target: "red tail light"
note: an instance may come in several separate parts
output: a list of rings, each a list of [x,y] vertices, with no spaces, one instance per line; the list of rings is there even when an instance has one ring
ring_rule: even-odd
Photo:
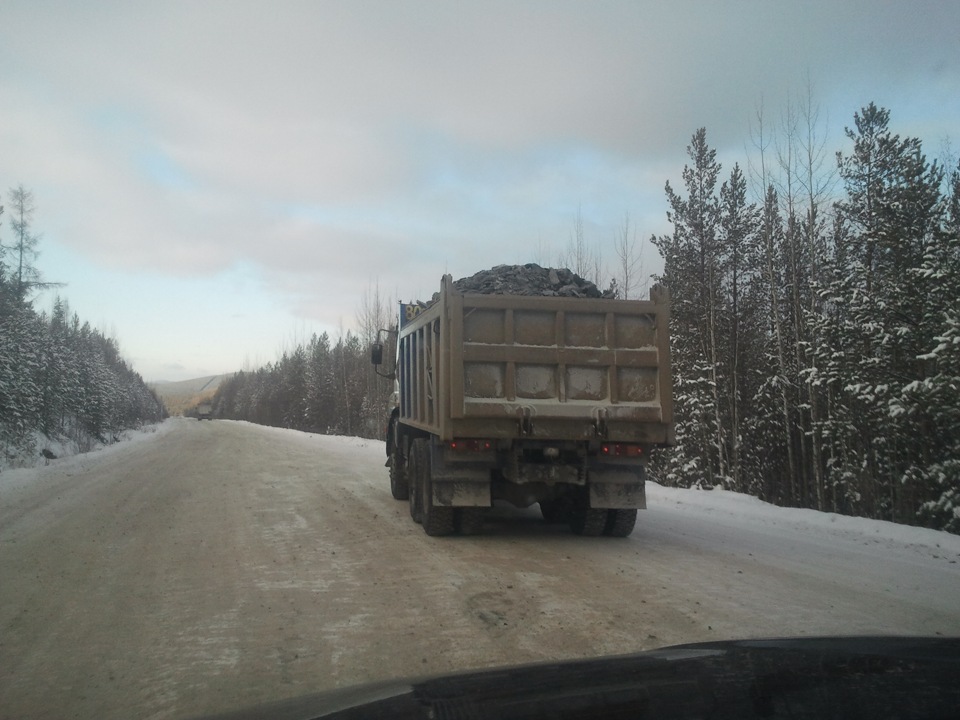
[[[482,452],[491,450],[494,444],[489,440],[466,439],[464,440],[454,440],[449,443],[450,449],[457,452]]]
[[[616,457],[639,457],[643,455],[643,450],[642,446],[622,443],[608,443],[601,446],[601,454],[605,456]]]

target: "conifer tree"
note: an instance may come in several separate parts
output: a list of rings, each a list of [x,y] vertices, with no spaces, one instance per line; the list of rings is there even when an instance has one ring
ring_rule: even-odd
[[[854,116],[855,126],[845,132],[854,145],[850,156],[837,155],[847,198],[837,204],[837,213],[851,231],[842,238],[849,244],[837,250],[845,258],[849,278],[839,295],[845,307],[844,328],[847,382],[844,389],[857,421],[860,468],[860,492],[868,512],[890,519],[901,519],[907,511],[901,497],[903,471],[910,465],[915,441],[888,408],[901,388],[921,376],[922,368],[916,359],[929,349],[930,337],[925,338],[921,320],[934,288],[919,271],[928,241],[935,240],[941,221],[941,169],[925,160],[918,138],[901,138],[889,130],[889,111],[871,104]]]
[[[664,261],[664,272],[660,279],[671,292],[671,332],[678,450],[669,455],[667,474],[674,482],[684,475],[698,476],[698,481],[711,485],[725,481],[727,472],[726,447],[718,394],[718,366],[720,361],[716,326],[721,314],[719,310],[721,269],[718,247],[719,204],[715,194],[720,168],[715,151],[707,145],[705,128],[701,128],[693,136],[686,152],[692,163],[683,168],[685,196],[680,196],[667,182],[665,190],[670,207],[667,218],[673,225],[673,234],[651,238],[652,243],[659,249]]]

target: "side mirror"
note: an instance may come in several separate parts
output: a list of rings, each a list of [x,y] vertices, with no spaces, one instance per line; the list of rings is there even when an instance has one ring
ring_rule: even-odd
[[[375,343],[371,348],[371,362],[373,365],[378,366],[382,364],[383,349],[383,345],[380,343]]]

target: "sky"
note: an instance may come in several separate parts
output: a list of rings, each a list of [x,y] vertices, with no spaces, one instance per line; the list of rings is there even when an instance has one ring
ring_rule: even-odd
[[[124,356],[147,381],[179,380],[258,367],[316,332],[338,337],[354,328],[363,304],[377,293],[387,302],[430,297],[446,272],[458,279],[498,264],[538,263],[555,267],[570,245],[579,212],[585,240],[606,265],[603,281],[616,273],[615,243],[627,220],[646,277],[660,269],[650,236],[670,232],[664,184],[679,186],[690,136],[701,126],[725,170],[752,162],[759,110],[772,134],[788,108],[811,101],[829,164],[837,150],[849,150],[843,130],[870,101],[890,110],[893,131],[921,138],[931,159],[960,149],[960,2],[813,1],[629,2],[250,1],[190,2],[0,0],[0,192],[9,211],[8,189],[21,184],[35,194],[33,230],[41,235],[38,268],[82,318],[116,339]],[[0,242],[10,244],[9,212],[0,217]],[[53,305],[50,291],[34,299],[38,310]]]

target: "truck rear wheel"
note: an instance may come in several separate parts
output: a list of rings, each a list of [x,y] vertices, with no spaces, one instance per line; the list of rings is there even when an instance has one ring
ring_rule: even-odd
[[[603,534],[612,537],[628,537],[634,529],[637,516],[637,509],[612,509],[607,512],[607,518]]]
[[[544,500],[539,503],[542,516],[545,522],[549,524],[559,524],[567,522],[569,513],[567,504],[562,500]]]
[[[452,506],[439,506],[433,504],[431,464],[427,440],[421,439],[414,442],[420,444],[417,455],[418,471],[418,483],[420,487],[421,505],[420,504],[422,523],[426,534],[432,536],[443,536],[452,534],[455,529],[455,519],[456,509]]]
[[[460,534],[465,536],[478,534],[481,531],[485,514],[484,508],[478,507],[464,507],[456,509],[456,529]]]
[[[407,470],[409,507],[411,518],[418,523],[422,522],[422,496],[421,491],[423,458],[425,446],[425,440],[419,439],[413,441],[410,452]]]
[[[402,451],[408,449],[407,442],[402,442],[398,432],[398,408],[391,413],[387,431],[387,454],[390,458],[389,467],[389,473],[391,493],[395,500],[408,500],[409,492],[408,461],[408,454]]]
[[[389,471],[391,493],[394,499],[399,500],[408,500],[409,496],[409,481],[407,475],[407,467],[402,467],[398,468],[399,454],[395,452],[393,456]]]
[[[600,536],[604,531],[606,526],[608,510],[603,509],[591,508],[584,505],[579,505],[571,511],[569,524],[572,531],[576,534],[586,536]]]

